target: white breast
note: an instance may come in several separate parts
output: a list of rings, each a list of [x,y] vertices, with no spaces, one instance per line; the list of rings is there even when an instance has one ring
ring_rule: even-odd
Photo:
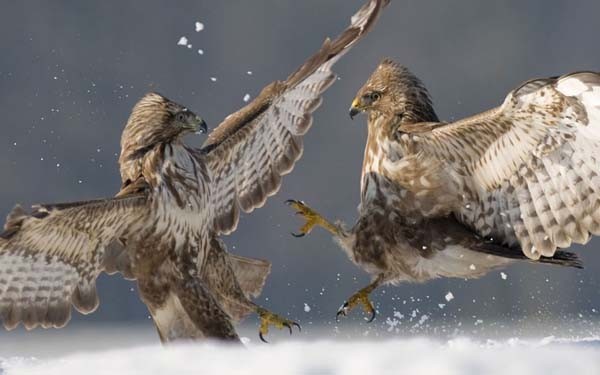
[[[183,236],[192,233],[203,234],[207,229],[207,210],[209,205],[208,192],[201,171],[203,166],[190,154],[186,148],[180,145],[169,145],[165,151],[165,160],[162,166],[157,192],[160,199],[157,206],[158,214],[160,220],[159,224],[164,230],[167,225],[176,236],[176,240],[183,240]]]

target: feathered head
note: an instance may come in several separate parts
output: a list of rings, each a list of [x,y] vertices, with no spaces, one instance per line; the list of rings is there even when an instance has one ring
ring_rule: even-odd
[[[422,82],[405,67],[389,59],[384,59],[375,70],[367,81],[358,92],[350,107],[350,116],[352,117],[362,112],[369,112],[377,115],[396,116],[400,118],[402,122],[407,123],[427,122],[438,121],[429,95]]]
[[[121,156],[120,161],[144,153],[157,144],[176,141],[182,136],[191,132],[207,132],[206,123],[193,112],[182,106],[157,93],[148,93],[135,105],[123,132],[121,140]]]

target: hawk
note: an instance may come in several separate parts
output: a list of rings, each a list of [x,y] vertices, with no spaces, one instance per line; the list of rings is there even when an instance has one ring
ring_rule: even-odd
[[[29,213],[18,206],[9,214],[0,241],[0,316],[6,329],[12,329],[22,322],[27,330],[36,327],[62,327],[69,321],[72,305],[81,313],[91,313],[99,305],[95,282],[100,273],[121,272],[126,278],[136,279],[141,298],[148,308],[163,342],[181,338],[194,339],[205,337],[227,340],[240,340],[231,323],[254,311],[261,317],[260,336],[263,341],[270,325],[291,330],[296,323],[274,314],[252,302],[250,298],[259,294],[270,269],[268,262],[230,255],[219,236],[233,232],[238,223],[240,211],[249,212],[260,206],[279,189],[282,176],[290,172],[302,153],[302,137],[312,124],[312,114],[321,103],[321,95],[336,79],[331,67],[372,28],[387,0],[370,0],[352,17],[350,26],[334,40],[327,39],[320,49],[285,80],[272,82],[249,104],[226,118],[208,137],[202,148],[195,149],[185,145],[181,139],[187,133],[207,130],[204,121],[188,109],[156,93],[147,94],[134,107],[122,135],[119,163],[122,180],[122,189],[114,198],[70,203],[37,205]]]
[[[299,235],[307,233],[316,225],[322,226],[332,233],[353,262],[373,275],[372,283],[348,299],[338,311],[337,316],[346,314],[357,305],[362,305],[374,319],[375,311],[367,295],[379,285],[404,281],[421,282],[439,277],[474,278],[518,260],[582,268],[576,254],[562,250],[574,243],[585,244],[591,236],[600,234],[600,102],[600,73],[578,72],[558,77],[531,80],[522,84],[510,93],[499,107],[459,121],[450,123],[439,122],[428,93],[421,81],[404,67],[386,58],[357,93],[350,110],[351,117],[365,111],[368,117],[368,134],[362,171],[359,219],[350,230],[340,223],[332,224],[300,201],[288,202],[308,220]]]

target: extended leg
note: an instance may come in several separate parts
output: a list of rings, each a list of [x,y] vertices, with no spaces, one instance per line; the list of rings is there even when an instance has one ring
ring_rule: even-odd
[[[301,329],[299,324],[290,320],[273,313],[251,301],[244,292],[244,288],[240,285],[231,266],[229,258],[224,245],[219,239],[214,238],[211,241],[204,265],[200,271],[200,276],[207,284],[227,313],[236,321],[241,319],[251,312],[256,312],[261,320],[259,331],[259,336],[261,340],[266,342],[264,337],[268,332],[270,324],[279,329],[286,327],[292,332],[292,325]]]
[[[293,236],[297,237],[301,237],[311,232],[315,226],[321,226],[335,236],[342,236],[343,234],[339,227],[331,223],[301,201],[293,200],[287,200],[286,203],[296,210],[296,214],[304,217],[306,222],[300,229],[300,233],[292,233]]]
[[[222,309],[220,305],[201,280],[186,272],[183,279],[168,272],[161,272],[165,269],[158,269],[156,273],[147,278],[138,278],[138,282],[141,298],[147,306],[152,316],[162,342],[166,343],[178,340],[199,340],[207,338],[216,339],[232,342],[240,342],[228,315]]]
[[[201,281],[190,276],[189,280],[182,281],[177,291],[177,297],[181,305],[191,320],[200,331],[204,333],[205,337],[228,341],[239,342],[239,338],[233,326],[229,317],[219,305],[212,294]]]
[[[380,273],[375,279],[372,283],[360,290],[349,298],[339,309],[336,315],[336,322],[340,315],[346,316],[352,309],[358,305],[362,305],[365,312],[370,313],[371,316],[368,322],[372,322],[376,315],[376,311],[372,303],[369,298],[369,294],[379,286],[383,282],[384,278],[384,274]]]

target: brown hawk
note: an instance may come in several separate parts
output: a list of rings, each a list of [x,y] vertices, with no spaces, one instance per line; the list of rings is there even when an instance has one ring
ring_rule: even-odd
[[[389,60],[384,60],[357,94],[350,111],[351,117],[363,111],[368,114],[368,135],[362,172],[359,220],[349,231],[339,224],[331,224],[301,202],[290,201],[291,205],[308,219],[300,234],[308,233],[314,225],[320,225],[332,232],[352,261],[374,275],[373,282],[348,300],[337,313],[343,315],[358,304],[362,304],[373,317],[375,312],[367,295],[380,284],[404,281],[420,282],[439,277],[473,278],[517,260],[577,267],[582,267],[575,254],[561,250],[575,243],[585,244],[592,235],[600,234],[600,92],[600,73],[580,72],[557,77],[528,81],[511,92],[500,107],[453,123],[439,122],[427,91],[421,82],[405,68]]]
[[[302,137],[312,124],[312,114],[321,103],[321,94],[336,80],[332,67],[374,24],[387,0],[369,0],[352,18],[350,26],[334,40],[327,39],[320,49],[284,81],[277,81],[266,86],[255,100],[226,118],[210,135],[201,150],[188,147],[182,141],[182,135],[205,129],[203,121],[192,112],[156,93],[148,94],[135,105],[122,135],[119,163],[123,184],[116,198],[61,204],[36,205],[29,214],[17,206],[8,216],[4,231],[0,236],[0,315],[6,328],[15,328],[21,321],[28,330],[37,327],[62,327],[70,318],[71,304],[82,313],[93,312],[98,305],[95,282],[100,272],[121,272],[127,277],[137,280],[141,297],[148,307],[162,340],[207,337],[230,340],[239,340],[231,322],[255,311],[261,317],[260,338],[268,331],[269,324],[292,331],[293,322],[273,314],[248,299],[259,294],[271,267],[268,262],[230,255],[219,236],[235,231],[241,211],[250,212],[279,190],[282,176],[290,172],[302,153]]]

